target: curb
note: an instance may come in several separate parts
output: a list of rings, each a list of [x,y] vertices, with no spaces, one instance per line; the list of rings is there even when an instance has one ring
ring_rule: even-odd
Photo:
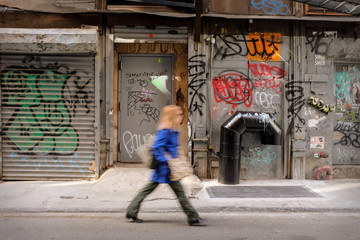
[[[360,208],[304,208],[298,207],[294,208],[290,207],[284,207],[280,208],[274,207],[229,207],[225,206],[223,207],[197,207],[196,210],[200,213],[216,213],[223,212],[230,213],[234,212],[241,213],[251,213],[249,212],[258,213],[296,213],[300,212],[315,213],[360,213]],[[18,208],[0,209],[0,214],[7,213],[125,213],[126,208],[122,207],[123,208],[110,209],[92,209],[86,208],[78,209],[61,209],[63,208],[55,209],[57,208],[43,210],[45,209],[31,208]],[[182,212],[182,210],[179,206],[178,208],[145,208],[140,210],[140,212],[149,213],[167,213]]]

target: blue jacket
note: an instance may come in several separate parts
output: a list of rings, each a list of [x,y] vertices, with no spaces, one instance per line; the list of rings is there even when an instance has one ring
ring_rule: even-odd
[[[160,162],[159,166],[155,169],[151,180],[155,182],[162,183],[169,183],[171,182],[169,178],[170,173],[170,169],[165,154],[167,151],[171,156],[172,158],[176,158],[178,153],[177,152],[179,133],[177,130],[171,129],[163,129],[159,130],[158,129],[152,150],[154,157]]]

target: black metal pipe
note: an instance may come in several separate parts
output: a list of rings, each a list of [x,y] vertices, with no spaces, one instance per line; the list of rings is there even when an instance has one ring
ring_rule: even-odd
[[[241,135],[246,131],[246,126],[245,121],[240,112],[237,112],[229,118],[221,127],[220,146],[219,171],[219,182],[226,184],[239,184],[240,157]]]
[[[282,133],[281,129],[278,125],[273,119],[269,119],[269,121],[266,126],[264,134],[265,135],[265,139],[264,140],[262,135],[262,138],[261,143],[265,145],[281,145],[282,143]]]

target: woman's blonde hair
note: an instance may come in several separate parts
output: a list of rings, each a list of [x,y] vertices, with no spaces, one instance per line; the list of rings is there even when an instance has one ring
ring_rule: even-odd
[[[179,110],[183,111],[182,110],[179,106],[175,105],[168,105],[164,107],[161,112],[160,117],[158,124],[158,129],[164,129],[177,128],[179,127],[177,121],[177,115]]]

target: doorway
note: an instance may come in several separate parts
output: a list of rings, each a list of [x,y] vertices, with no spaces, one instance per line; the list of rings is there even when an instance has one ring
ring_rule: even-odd
[[[118,161],[123,162],[128,162],[133,163],[140,162],[140,158],[137,156],[136,151],[144,142],[149,135],[155,134],[156,130],[156,125],[160,116],[161,109],[165,106],[173,103],[173,75],[174,58],[172,55],[142,54],[119,54],[119,110],[118,114],[119,124],[119,130],[118,134],[119,148]]]

